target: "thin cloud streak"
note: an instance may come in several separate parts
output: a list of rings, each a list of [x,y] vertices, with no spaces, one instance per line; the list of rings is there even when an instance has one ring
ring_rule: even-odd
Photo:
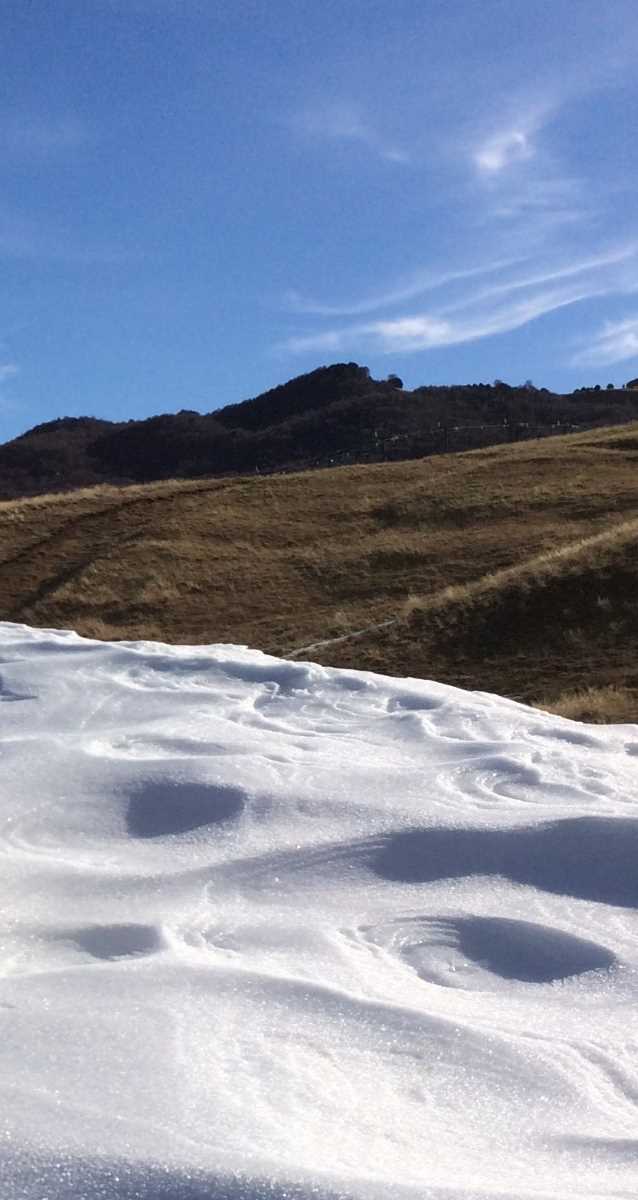
[[[8,380],[13,378],[19,374],[19,367],[16,363],[8,362],[9,363],[0,364],[0,386],[4,384]]]
[[[504,259],[474,267],[455,270],[438,274],[428,272],[420,273],[409,282],[383,293],[349,305],[326,305],[300,297],[294,290],[288,293],[288,302],[293,311],[303,314],[329,317],[352,316],[361,315],[413,299],[451,283],[497,272],[524,262],[526,258],[517,257]]]
[[[571,361],[573,366],[597,366],[610,365],[632,359],[638,359],[638,314],[613,322],[608,320],[599,331],[589,340],[588,345],[576,354]]]
[[[339,352],[366,346],[382,352],[423,351],[462,344],[510,332],[555,311],[587,300],[637,291],[638,240],[627,216],[622,225],[616,217],[616,244],[600,250],[605,219],[612,230],[613,183],[588,170],[582,159],[566,157],[574,143],[569,130],[573,107],[596,89],[582,71],[572,77],[546,79],[543,87],[506,98],[496,94],[476,104],[477,117],[443,132],[447,149],[445,159],[453,168],[446,219],[440,203],[433,218],[458,228],[457,253],[472,261],[480,244],[486,264],[436,273],[418,272],[385,291],[348,304],[322,304],[291,293],[291,306],[298,314],[333,319],[333,327],[288,338],[279,348],[294,352]],[[373,148],[378,142],[358,109],[337,106],[305,113],[307,135],[362,141]],[[605,327],[583,361],[611,362],[636,355],[637,317]],[[417,311],[392,316],[392,308],[412,303]],[[451,244],[450,229],[445,228],[445,244]]]
[[[383,352],[426,350],[470,342],[512,331],[558,309],[596,297],[630,291],[635,283],[633,271],[629,277],[624,269],[638,254],[638,243],[630,244],[569,265],[563,264],[536,274],[506,280],[491,287],[477,290],[462,299],[430,311],[408,314],[395,318],[356,323],[314,334],[291,337],[280,347],[294,353],[316,350],[338,351],[354,344],[363,342]],[[516,292],[528,292],[517,300]],[[457,278],[462,272],[449,273]]]
[[[293,116],[290,123],[294,129],[305,137],[316,140],[359,143],[367,148],[378,157],[385,161],[400,164],[408,164],[411,160],[410,154],[403,148],[386,142],[363,117],[358,107],[347,103],[332,102],[332,103],[304,109]]]
[[[460,321],[448,320],[433,313],[414,314],[392,320],[363,323],[315,335],[295,337],[286,340],[281,348],[294,353],[299,353],[317,350],[341,350],[357,342],[364,342],[378,351],[387,353],[423,351],[462,344],[512,331],[561,308],[605,294],[610,290],[603,284],[596,286],[591,284],[542,290],[513,304],[508,303]]]
[[[566,176],[547,176],[535,178],[521,178],[515,185],[491,194],[485,208],[485,221],[501,224],[519,222],[522,237],[533,235],[536,239],[545,240],[561,228],[574,227],[591,219],[592,214],[596,211],[590,189],[584,180]]]
[[[626,263],[638,256],[638,243],[631,243],[624,248],[568,266],[561,267],[524,278],[511,280],[484,289],[469,298],[456,302],[441,309],[441,313],[445,314],[464,310],[493,297],[507,295],[513,292],[527,289],[596,271],[612,266]],[[623,290],[621,281],[618,279],[618,290]]]
[[[589,289],[565,288],[541,292],[514,305],[509,304],[487,314],[479,315],[464,322],[434,322],[429,318],[421,318],[425,325],[421,333],[418,328],[418,320],[412,319],[394,322],[381,322],[369,331],[378,335],[381,341],[380,348],[388,352],[421,350],[461,344],[512,331],[556,310],[591,298],[602,292]]]

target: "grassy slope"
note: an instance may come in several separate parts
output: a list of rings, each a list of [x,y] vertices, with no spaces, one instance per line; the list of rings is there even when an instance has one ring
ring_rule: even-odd
[[[104,488],[0,504],[0,618],[71,628],[88,635],[113,638],[149,638],[185,642],[236,641],[283,652],[399,615],[400,622],[388,629],[312,652],[319,661],[432,677],[570,708],[570,715],[582,715],[571,693],[586,687],[608,690],[586,697],[590,712],[614,709],[614,719],[638,717],[634,610],[638,505],[638,425],[431,459],[338,469],[294,475],[155,484],[124,489]],[[549,566],[532,561],[554,548],[573,547]],[[616,530],[617,534],[578,548],[578,542]]]
[[[398,674],[427,675],[471,689],[495,691],[583,719],[638,720],[638,519],[633,518],[605,532],[575,542],[461,586],[453,586],[420,601],[414,600],[403,618],[390,629],[361,638],[356,648],[357,666],[383,671],[389,662]],[[343,645],[328,650],[330,663],[349,666],[352,650]]]

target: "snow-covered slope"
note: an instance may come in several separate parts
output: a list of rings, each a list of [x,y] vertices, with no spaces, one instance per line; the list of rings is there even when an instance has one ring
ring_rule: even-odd
[[[638,1192],[638,792],[638,727],[583,727],[491,696],[434,684],[281,661],[241,648],[94,643],[71,634],[0,625],[0,974],[0,1156],[3,1200],[228,1200],[295,1197],[635,1197]]]

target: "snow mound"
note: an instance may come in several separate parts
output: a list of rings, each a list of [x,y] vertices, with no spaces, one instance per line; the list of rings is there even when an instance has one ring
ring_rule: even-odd
[[[638,1039],[634,1033],[638,983],[638,728],[588,728],[484,693],[276,659],[237,646],[171,647],[149,643],[98,644],[68,633],[0,623],[0,1063],[2,1200],[53,1200],[469,1200],[630,1197],[638,1195]]]

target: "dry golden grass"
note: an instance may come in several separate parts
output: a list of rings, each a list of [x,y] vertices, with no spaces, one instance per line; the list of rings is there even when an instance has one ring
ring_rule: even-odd
[[[357,641],[357,663],[378,671],[388,665],[399,674],[428,675],[474,689],[495,691],[584,720],[638,720],[638,519],[632,518],[601,532],[535,556],[515,566],[487,574],[466,585],[449,587],[429,597],[411,599],[402,618],[389,629],[372,633]],[[329,650],[331,663],[346,665],[350,656],[344,643]]]
[[[636,722],[636,693],[624,687],[610,685],[605,687],[587,687],[577,691],[563,693],[554,700],[546,703],[539,701],[538,707],[577,721],[593,723],[615,723]]]
[[[0,504],[0,618],[40,625],[71,627],[88,636],[190,642],[234,641],[282,653],[398,617],[394,626],[312,652],[319,661],[420,675],[550,703],[566,692],[591,687],[633,688],[627,588],[634,587],[631,518],[638,520],[638,429],[637,425],[424,460],[276,476],[172,482],[122,488],[103,487]]]

